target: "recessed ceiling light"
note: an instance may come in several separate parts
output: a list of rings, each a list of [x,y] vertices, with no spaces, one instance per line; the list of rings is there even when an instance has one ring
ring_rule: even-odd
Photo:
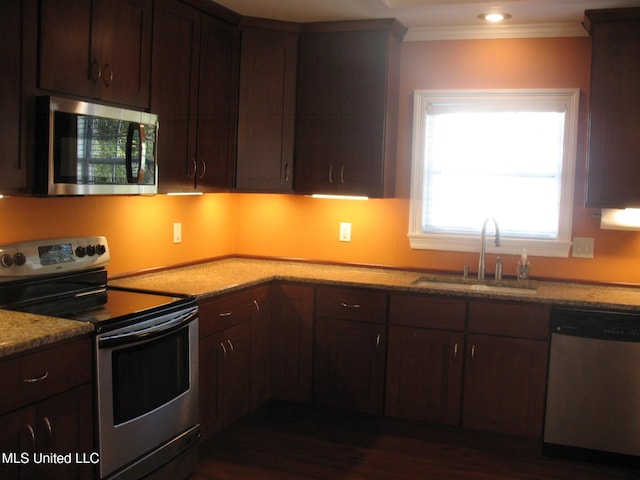
[[[494,12],[492,13],[487,13],[481,14],[477,17],[485,21],[492,23],[498,23],[511,18],[511,14]]]

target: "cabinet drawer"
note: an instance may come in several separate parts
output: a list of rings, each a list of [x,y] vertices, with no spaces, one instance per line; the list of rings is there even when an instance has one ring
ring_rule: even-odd
[[[252,311],[258,308],[256,304],[258,301],[250,290],[214,299],[202,301],[199,305],[199,337],[201,338],[212,334],[217,333],[250,320],[252,316]]]
[[[474,333],[546,340],[549,336],[549,328],[550,306],[535,304],[518,304],[491,302],[469,302],[469,317],[468,332]]]
[[[393,295],[390,297],[389,318],[390,324],[420,327],[454,331],[465,331],[466,301],[458,299],[412,295]]]
[[[93,368],[91,341],[88,337],[80,340],[66,343],[0,363],[0,410],[0,414],[7,411],[30,404],[50,396],[67,390],[73,387],[92,382]]]
[[[375,292],[354,288],[348,288],[318,287],[316,293],[316,305],[315,310],[316,316],[375,323],[385,323],[387,311],[387,295],[383,293]]]

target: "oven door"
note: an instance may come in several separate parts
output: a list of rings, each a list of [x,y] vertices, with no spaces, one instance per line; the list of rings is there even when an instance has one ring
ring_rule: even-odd
[[[152,318],[96,336],[97,366],[97,409],[99,434],[100,478],[139,478],[166,463],[196,442],[199,436],[198,369],[198,306],[164,314],[160,313]]]

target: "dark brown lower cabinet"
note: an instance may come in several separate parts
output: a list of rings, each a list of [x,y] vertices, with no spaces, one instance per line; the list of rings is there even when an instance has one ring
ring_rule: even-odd
[[[464,333],[412,327],[389,326],[387,376],[385,413],[390,416],[403,418],[436,422],[454,425],[459,424],[463,367]]]
[[[465,364],[464,395],[462,414],[462,427],[533,437],[540,437],[542,433],[548,357],[550,305],[488,301],[469,301]]]
[[[248,321],[200,340],[200,377],[202,432],[204,438],[217,431],[250,411],[250,389],[251,327]]]
[[[462,427],[533,437],[541,436],[544,407],[548,345],[546,341],[471,334],[467,339]]]
[[[272,287],[272,299],[271,338],[271,366],[272,396],[279,399],[310,403],[312,396],[313,335],[314,315],[314,288],[308,285],[286,284],[277,284]]]
[[[93,444],[93,428],[92,385],[86,384],[0,417],[0,451],[4,455],[16,454],[15,459],[4,458],[0,465],[0,478],[19,480],[30,479],[69,480],[93,479],[93,464],[77,461],[76,454],[80,460],[90,458],[91,453],[95,451]],[[42,463],[38,456],[52,452],[63,455],[71,455],[71,461],[59,463]]]
[[[330,318],[317,318],[315,328],[314,383],[314,401],[318,404],[355,411],[381,414],[383,410],[384,378],[386,349],[385,326],[381,325]]]

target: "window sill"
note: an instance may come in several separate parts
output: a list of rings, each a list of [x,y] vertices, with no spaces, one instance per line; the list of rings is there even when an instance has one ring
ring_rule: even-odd
[[[569,241],[534,239],[501,238],[502,247],[496,247],[493,242],[493,235],[487,234],[486,249],[487,253],[520,255],[523,249],[527,250],[528,255],[534,256],[568,258],[572,243]],[[469,236],[434,234],[417,234],[409,233],[410,245],[412,249],[418,249],[461,252],[480,252],[480,236]]]

